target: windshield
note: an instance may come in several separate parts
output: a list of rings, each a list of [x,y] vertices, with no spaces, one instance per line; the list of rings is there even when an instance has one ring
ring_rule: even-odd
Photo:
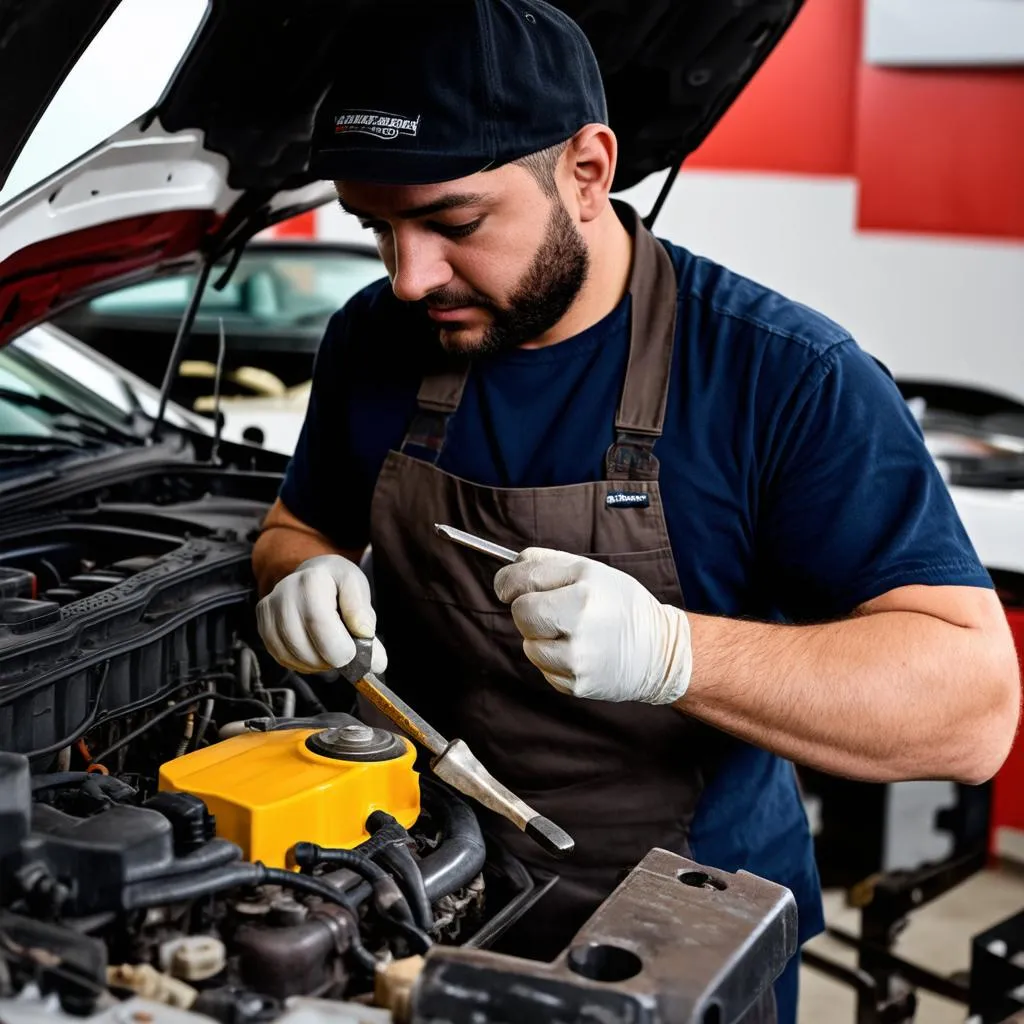
[[[0,440],[17,436],[47,439],[72,436],[80,425],[74,421],[78,413],[85,420],[95,420],[123,430],[130,430],[131,420],[127,410],[102,397],[77,380],[36,358],[16,341],[0,351]],[[26,401],[19,401],[18,396],[24,396]]]
[[[22,362],[46,382],[45,387],[55,389],[55,395],[86,412],[91,412],[108,421],[112,419],[120,425],[131,421],[144,434],[148,428],[135,417],[138,412],[149,418],[155,417],[159,404],[159,390],[53,325],[40,325],[21,336],[4,351],[16,350],[23,358]],[[166,410],[165,421],[176,426],[203,429],[202,420],[189,416],[171,401]]]

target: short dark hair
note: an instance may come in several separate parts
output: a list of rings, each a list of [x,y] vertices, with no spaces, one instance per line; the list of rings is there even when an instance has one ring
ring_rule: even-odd
[[[545,194],[550,198],[554,197],[557,193],[555,174],[558,161],[568,145],[569,139],[553,146],[526,155],[513,162],[522,166],[532,174]]]

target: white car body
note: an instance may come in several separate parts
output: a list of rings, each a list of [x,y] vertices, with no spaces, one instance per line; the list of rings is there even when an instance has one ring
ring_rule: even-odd
[[[1024,490],[998,491],[950,485],[949,491],[967,532],[983,564],[989,569],[1024,574]]]

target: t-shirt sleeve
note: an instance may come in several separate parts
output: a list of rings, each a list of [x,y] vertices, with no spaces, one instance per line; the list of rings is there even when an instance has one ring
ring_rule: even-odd
[[[279,495],[286,507],[303,522],[324,534],[339,548],[360,550],[369,542],[367,525],[373,488],[360,487],[359,476],[344,469],[351,464],[352,442],[346,395],[344,365],[351,324],[351,311],[346,307],[334,315],[329,322],[316,357],[307,412],[295,450],[287,468]]]
[[[816,357],[777,419],[763,480],[761,515],[758,524],[758,547],[766,585],[774,591],[775,603],[795,622],[847,615],[862,603],[897,587],[914,584],[992,587],[991,580],[974,551],[939,472],[925,446],[923,436],[890,375],[849,338]]]

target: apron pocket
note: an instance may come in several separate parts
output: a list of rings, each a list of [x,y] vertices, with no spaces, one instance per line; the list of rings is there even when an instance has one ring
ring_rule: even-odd
[[[642,551],[630,551],[606,553],[589,553],[584,556],[613,567],[635,578],[660,601],[685,608],[685,601],[679,582],[675,561],[670,546]]]

